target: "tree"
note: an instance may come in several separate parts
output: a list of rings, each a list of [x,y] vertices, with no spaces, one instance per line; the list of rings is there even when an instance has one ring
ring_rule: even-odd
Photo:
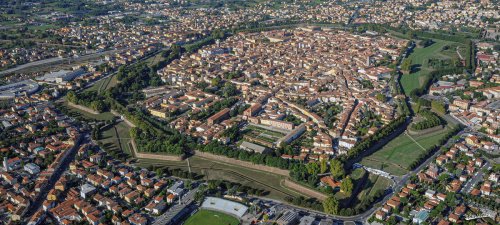
[[[226,82],[226,83],[223,89],[223,96],[227,98],[228,98],[237,94],[237,90],[235,85],[230,82]]]
[[[314,176],[316,176],[320,171],[320,166],[315,162],[311,162],[307,164],[306,165],[306,166],[308,173]]]
[[[330,171],[332,175],[334,178],[338,178],[344,175],[345,173],[342,162],[336,159],[332,159],[330,162]]]
[[[386,96],[381,93],[377,93],[376,95],[376,99],[382,102],[386,102]]]
[[[330,214],[337,214],[339,209],[339,203],[337,199],[333,196],[329,196],[328,198],[323,201],[323,204],[324,212]]]
[[[324,159],[320,161],[320,173],[325,173],[327,170],[328,169],[327,160]]]
[[[352,179],[348,176],[342,180],[341,187],[341,191],[348,195],[352,195],[353,185]]]
[[[213,87],[218,86],[220,85],[220,78],[218,77],[211,79],[211,86],[215,86]]]
[[[445,114],[446,112],[446,108],[444,104],[438,101],[432,101],[431,104],[432,109],[440,113]]]
[[[412,60],[408,58],[404,60],[403,61],[401,65],[401,69],[406,71],[410,72],[412,63]]]

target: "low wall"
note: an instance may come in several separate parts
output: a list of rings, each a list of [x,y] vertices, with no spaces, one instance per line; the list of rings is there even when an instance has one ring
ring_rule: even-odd
[[[308,196],[313,197],[317,199],[322,201],[326,199],[328,197],[327,195],[323,193],[304,186],[295,182],[294,182],[287,178],[286,180],[285,178],[283,183],[285,187],[292,189],[300,193]]]
[[[81,105],[75,104],[69,101],[67,101],[68,105],[74,108],[80,109],[81,110],[92,114],[97,115],[100,113],[87,107]]]
[[[247,168],[259,170],[285,176],[289,176],[289,171],[287,170],[277,168],[263,165],[255,164],[251,162],[244,161],[227,157],[225,156],[216,155],[211,153],[203,152],[196,150],[195,151],[195,155],[204,158],[223,162],[236,165],[238,166],[242,166]]]

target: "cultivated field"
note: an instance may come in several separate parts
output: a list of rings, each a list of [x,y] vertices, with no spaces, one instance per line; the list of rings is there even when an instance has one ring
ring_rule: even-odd
[[[200,210],[194,214],[185,221],[184,225],[202,225],[200,224],[207,225],[238,225],[240,221],[236,218],[232,216],[222,213],[214,211],[208,210]]]
[[[364,158],[361,162],[365,166],[386,171],[394,175],[403,175],[409,171],[406,168],[418,158],[420,154],[425,151],[411,139],[407,134],[404,133],[391,141],[381,149],[369,156]],[[422,135],[411,136],[414,140],[418,142],[422,147],[426,149],[434,145],[448,132],[448,128],[445,129]]]

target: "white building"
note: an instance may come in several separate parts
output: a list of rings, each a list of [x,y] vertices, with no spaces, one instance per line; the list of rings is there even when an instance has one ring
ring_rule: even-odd
[[[24,166],[24,170],[33,175],[36,174],[38,174],[40,171],[40,167],[37,165],[33,163],[29,163]]]

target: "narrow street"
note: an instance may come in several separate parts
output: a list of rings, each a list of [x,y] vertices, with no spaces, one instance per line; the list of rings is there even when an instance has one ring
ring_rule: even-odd
[[[88,134],[84,133],[78,139],[73,147],[65,152],[62,160],[48,181],[42,188],[39,194],[35,198],[28,208],[23,216],[27,222],[31,218],[36,211],[41,207],[43,202],[46,198],[49,191],[53,188],[55,184],[60,178],[62,174],[66,171],[70,164],[73,160],[76,154],[78,149],[83,142],[88,142],[89,140]]]

